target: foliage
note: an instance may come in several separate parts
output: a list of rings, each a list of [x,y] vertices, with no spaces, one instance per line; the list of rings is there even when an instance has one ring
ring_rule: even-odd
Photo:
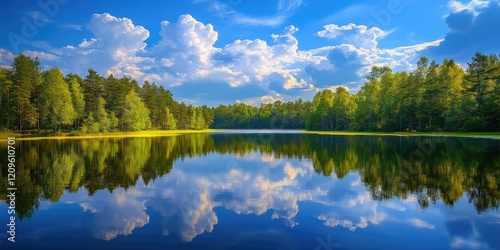
[[[163,87],[147,81],[141,85],[129,77],[116,78],[111,73],[106,79],[91,68],[84,78],[70,73],[64,78],[56,67],[45,72],[39,67],[40,61],[21,54],[15,57],[11,69],[0,68],[0,129],[16,131],[72,129],[86,133],[96,133],[117,130],[125,131],[151,129],[196,129],[215,128],[238,129],[300,129],[330,131],[500,131],[500,59],[496,54],[486,55],[477,52],[465,69],[452,60],[445,58],[441,64],[422,56],[413,71],[394,72],[387,66],[374,66],[358,92],[353,94],[343,87],[325,89],[317,92],[312,100],[278,101],[271,103],[263,103],[258,107],[240,103],[215,107],[195,106],[175,101],[171,92]]]
[[[41,88],[41,107],[42,121],[45,126],[57,130],[63,125],[71,125],[77,116],[73,105],[71,93],[62,73],[58,68],[52,68],[45,72],[43,76],[43,82]]]
[[[134,90],[130,90],[130,92],[126,95],[125,100],[124,123],[124,129],[134,131],[147,129],[151,128],[151,123],[149,115],[150,112],[142,101],[139,96]]]

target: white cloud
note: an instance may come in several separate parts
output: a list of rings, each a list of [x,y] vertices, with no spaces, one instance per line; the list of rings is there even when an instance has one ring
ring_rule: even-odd
[[[358,228],[366,228],[368,225],[368,221],[365,217],[361,217],[357,223],[354,222],[346,219],[340,220],[333,217],[329,218],[324,215],[320,215],[316,218],[318,219],[325,222],[323,223],[325,226],[334,227],[341,226],[345,228],[347,228],[351,231],[355,231]]]
[[[461,249],[491,249],[488,244],[479,240],[475,238],[467,238],[456,236],[458,237],[453,237],[450,244],[452,248]]]
[[[71,72],[84,75],[90,67],[102,74],[107,74],[111,73],[121,75],[126,74],[135,77],[140,77],[145,74],[137,72],[143,70],[140,66],[140,62],[151,60],[149,58],[137,55],[145,53],[145,49],[146,45],[145,41],[149,36],[149,31],[143,27],[134,25],[131,19],[125,18],[118,18],[106,13],[102,14],[94,14],[91,19],[86,28],[92,32],[93,37],[88,39],[83,39],[77,46],[69,45],[59,49],[50,49],[52,56],[45,54],[46,60],[53,60],[56,66],[60,67],[67,73]]]
[[[500,42],[500,33],[488,31],[497,29],[497,24],[500,23],[500,1],[472,1],[467,4],[461,4],[460,2],[452,1],[450,2],[452,6],[455,6],[456,11],[449,14],[444,18],[449,30],[437,47],[432,47],[422,53],[428,55],[432,58],[437,60],[441,60],[445,58],[452,58],[461,65],[465,65],[475,53],[479,50],[484,54],[498,54],[497,46]]]
[[[82,31],[83,28],[82,25],[70,24],[61,24],[60,27],[71,29],[79,31]]]
[[[409,219],[409,223],[414,226],[420,228],[431,229],[435,229],[435,227],[434,225],[430,223],[419,219],[413,218],[414,219]]]
[[[264,104],[273,103],[276,101],[283,101],[283,97],[279,94],[274,94],[272,95],[265,95],[260,97],[250,98],[242,100],[236,100],[236,103],[243,103],[249,105],[258,107],[260,104]]]
[[[10,51],[0,48],[0,67],[9,68],[12,63],[14,56]]]
[[[39,57],[38,58],[42,61],[46,61],[44,60],[51,61],[56,60],[60,58],[56,55],[55,55],[48,53],[39,51],[35,51],[27,50],[23,52],[24,54],[33,58]]]
[[[334,45],[316,49],[309,51],[315,55],[322,55],[320,60],[308,65],[305,69],[312,79],[315,86],[322,88],[338,85],[343,85],[348,86],[354,83],[359,86],[362,80],[362,76],[366,75],[370,71],[372,66],[381,66],[386,65],[392,68],[396,71],[403,70],[412,69],[414,61],[418,59],[420,52],[430,47],[438,46],[442,40],[433,41],[409,46],[405,46],[389,49],[382,49],[378,47],[378,40],[389,33],[375,27],[369,28],[363,25],[359,25],[351,24],[343,26],[338,26],[334,24],[330,24],[325,26],[324,30],[315,33],[320,37],[338,40],[341,44]]]
[[[480,9],[485,7],[488,6],[491,1],[489,0],[472,0],[469,2],[465,4],[461,2],[463,1],[451,0],[448,3],[448,7],[454,12],[459,12],[464,10],[468,10],[473,12],[475,13]]]
[[[176,22],[161,21],[160,41],[148,47],[146,43],[150,33],[146,28],[134,24],[132,20],[124,17],[120,18],[105,13],[93,15],[89,23],[85,26],[93,35],[76,44],[57,49],[47,48],[42,51],[26,51],[31,55],[40,57],[44,62],[61,68],[65,74],[71,72],[84,76],[90,67],[103,75],[113,74],[118,77],[127,75],[141,82],[145,80],[177,89],[176,97],[197,104],[205,104],[221,97],[256,105],[277,100],[288,100],[313,95],[315,90],[340,85],[355,91],[361,83],[363,75],[367,73],[373,65],[388,65],[398,70],[410,68],[420,52],[426,48],[437,45],[439,41],[389,49],[378,49],[378,41],[389,33],[375,27],[369,28],[363,25],[352,24],[341,26],[334,24],[326,25],[323,30],[316,33],[318,37],[331,38],[333,42],[341,41],[331,45],[307,50],[299,50],[299,42],[295,34],[300,30],[291,24],[278,34],[270,34],[272,44],[260,39],[236,40],[220,47],[215,47],[219,34],[212,25],[200,22],[190,15],[181,15]],[[279,13],[292,13],[304,3],[299,0],[281,0],[276,8]],[[0,53],[0,64],[5,66],[13,55],[3,49]],[[217,1],[210,1],[215,5],[228,6]],[[209,90],[216,96],[207,95],[205,90]]]
[[[130,235],[134,229],[142,227],[149,223],[149,216],[145,210],[145,198],[146,194],[137,190],[133,191],[128,191],[120,188],[115,190],[111,194],[106,191],[98,191],[94,196],[90,197],[84,191],[61,198],[69,203],[78,203],[84,212],[88,212],[92,213],[92,217],[85,224],[95,237],[104,240],[111,240],[120,235]]]
[[[388,208],[403,212],[406,211],[407,208],[404,206],[402,206],[402,205],[395,202],[384,202],[382,205]]]
[[[320,37],[331,39],[338,39],[344,43],[351,44],[356,47],[359,48],[375,49],[377,46],[379,38],[380,39],[387,35],[388,33],[376,27],[369,28],[364,25],[358,25],[351,23],[347,25],[341,26],[334,24],[325,25],[323,30],[315,33]]]
[[[213,46],[218,38],[218,34],[210,23],[206,25],[196,20],[190,15],[181,15],[175,24],[165,21],[161,22],[161,29],[160,33],[162,40],[151,49],[151,53],[158,57],[162,57],[168,59],[171,63],[171,67],[175,65],[178,68],[187,67],[194,70],[188,73],[195,73],[196,70],[212,66],[210,61],[211,55],[217,50]]]
[[[337,88],[344,88],[348,93],[351,89],[348,86],[344,85],[335,85],[333,86],[328,87],[325,89],[328,89],[332,91],[333,92],[335,92]],[[359,185],[359,182],[358,183]]]
[[[419,206],[411,207],[404,200],[395,198],[388,202],[374,200],[361,182],[360,173],[350,173],[340,181],[333,176],[326,178],[317,174],[310,161],[283,158],[279,159],[253,151],[244,155],[222,157],[231,164],[216,165],[221,162],[221,155],[209,155],[203,158],[187,158],[177,164],[170,173],[146,185],[140,180],[126,191],[120,188],[110,193],[105,190],[98,191],[90,198],[84,189],[77,193],[67,193],[61,198],[61,202],[79,204],[85,212],[91,213],[91,219],[85,224],[95,237],[105,240],[111,240],[120,235],[129,235],[137,228],[143,227],[149,223],[149,212],[152,208],[161,216],[162,234],[178,236],[182,241],[189,242],[199,235],[212,232],[220,221],[215,208],[223,208],[238,214],[271,215],[268,219],[277,219],[289,227],[294,227],[300,223],[296,218],[302,204],[306,201],[319,205],[312,216],[323,222],[324,227],[342,227],[352,231],[383,223],[388,220],[406,222],[418,228],[435,229],[434,224],[415,218],[406,218],[407,213],[387,212],[387,208],[403,211],[410,210],[410,214],[422,212]],[[451,244],[455,247],[482,246],[477,232],[471,236],[451,236]],[[201,168],[210,167],[210,172],[193,170],[192,166],[197,166]],[[414,196],[409,196],[410,202],[414,202]],[[268,167],[277,163],[278,167]],[[389,219],[388,213],[395,217]],[[253,171],[247,171],[250,166]]]
[[[145,40],[149,37],[149,31],[141,26],[136,26],[133,24],[131,19],[125,18],[118,18],[106,13],[102,14],[94,14],[92,17],[90,23],[86,26],[93,34],[96,39],[92,42],[101,49],[107,52],[117,59],[120,57],[135,53],[143,50],[146,46]]]

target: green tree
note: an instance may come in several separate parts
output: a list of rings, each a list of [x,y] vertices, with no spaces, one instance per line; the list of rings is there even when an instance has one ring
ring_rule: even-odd
[[[356,95],[356,104],[357,108],[355,114],[356,123],[359,130],[375,130],[379,129],[379,112],[378,114],[379,107],[380,89],[380,84],[377,79],[372,79],[366,83],[362,86],[360,91]]]
[[[114,113],[108,113],[105,108],[106,102],[103,97],[99,97],[96,101],[97,101],[97,110],[94,112],[90,112],[85,119],[83,125],[81,129],[83,133],[97,133],[108,132],[114,128],[117,123],[117,119],[114,117]]]
[[[485,130],[498,129],[498,124],[493,123],[498,120],[498,113],[492,113],[491,110],[496,110],[495,99],[498,100],[498,96],[496,95],[496,91],[499,80],[500,72],[500,61],[497,55],[492,55],[488,56],[481,53],[477,52],[470,63],[467,63],[468,67],[466,76],[467,84],[467,89],[474,97],[477,105],[477,109],[472,120],[477,121],[474,123],[469,123],[469,128],[465,129]]]
[[[346,89],[342,87],[337,87],[334,94],[334,99],[332,107],[332,111],[334,115],[335,124],[334,126],[335,130],[348,130],[349,128],[348,123],[351,118],[352,114],[351,106],[352,107],[351,101],[351,97],[349,93]]]
[[[76,117],[77,113],[75,111],[68,85],[65,81],[62,72],[57,68],[51,68],[43,74],[43,82],[41,90],[41,100],[42,120],[44,125],[48,128],[50,128],[56,131],[63,125],[71,125]]]
[[[12,115],[10,115],[13,111],[11,106],[11,102],[12,88],[13,84],[11,80],[11,71],[5,68],[0,68],[0,129],[6,129],[10,128],[11,124],[10,123]]]
[[[107,132],[113,129],[113,122],[114,118],[112,117],[111,113],[108,113],[105,108],[106,102],[104,98],[100,97],[99,97],[97,101],[97,109],[95,113],[96,122],[99,124],[99,132]]]
[[[196,114],[195,129],[200,130],[205,128],[205,122],[202,111],[201,107],[197,107],[199,108],[196,108]]]
[[[164,127],[165,129],[174,130],[177,128],[176,122],[174,117],[173,115],[168,108],[169,107],[165,107],[165,114],[167,118],[166,119],[166,123]]]
[[[88,114],[84,120],[81,128],[81,132],[86,133],[98,133],[99,131],[99,123],[95,121],[94,115],[92,112]]]
[[[124,126],[125,129],[134,131],[147,129],[151,128],[151,124],[149,115],[149,111],[144,104],[139,96],[134,90],[130,90],[125,99]]]
[[[444,120],[444,124],[443,126],[445,130],[450,130],[454,131],[458,129],[462,122],[462,118],[458,117],[461,115],[455,112],[459,109],[458,107],[463,101],[463,94],[465,90],[464,85],[464,70],[457,64],[452,60],[445,59],[441,65],[440,74],[440,87],[442,91],[440,97],[437,97],[442,100],[442,111],[441,116]]]
[[[84,110],[85,112],[85,105],[84,96],[77,76],[69,76],[68,82],[69,86],[69,90],[71,94],[71,98],[72,102],[76,115],[74,124],[76,129],[80,126],[80,122],[81,122],[85,115]]]
[[[13,70],[12,79],[13,84],[12,99],[12,103],[11,107],[16,107],[12,110],[15,117],[18,131],[22,132],[23,128],[32,128],[38,121],[38,110],[31,100],[32,94],[38,81],[39,82],[37,69],[39,62],[28,57],[21,53],[15,57],[12,66]]]
[[[442,97],[443,97],[442,93],[444,92],[441,86],[439,73],[440,66],[433,60],[429,66],[424,85],[424,92],[422,106],[425,111],[425,115],[427,119],[426,128],[427,131],[432,131],[434,124],[434,128],[439,127],[443,120],[440,114],[443,108],[444,103]]]
[[[196,110],[194,106],[190,105],[189,108],[190,121],[189,124],[189,129],[196,129],[196,121],[197,123],[196,114],[197,116]]]
[[[85,109],[85,114],[95,113],[99,106],[98,99],[102,96],[104,83],[104,78],[98,74],[95,70],[89,68],[88,74],[85,78],[82,87],[84,95]]]

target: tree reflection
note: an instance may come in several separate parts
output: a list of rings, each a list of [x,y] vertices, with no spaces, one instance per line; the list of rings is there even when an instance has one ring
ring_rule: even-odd
[[[406,198],[412,194],[416,194],[420,206],[424,208],[439,200],[452,207],[465,193],[479,213],[494,208],[498,208],[500,204],[500,143],[496,140],[485,140],[461,138],[402,137],[348,136],[304,135],[298,134],[277,134],[270,136],[243,134],[232,135],[224,134],[190,134],[173,137],[145,138],[111,138],[101,139],[18,141],[16,181],[18,186],[16,210],[20,219],[31,217],[42,199],[57,202],[64,192],[75,192],[84,187],[90,196],[99,190],[106,189],[111,192],[120,187],[126,189],[135,185],[140,177],[146,184],[170,172],[176,160],[203,155],[211,153],[245,155],[255,152],[274,156],[278,158],[290,157],[310,160],[316,173],[327,176],[334,175],[341,179],[353,171],[359,172],[362,181],[375,200],[382,200],[397,197]],[[7,161],[6,154],[1,154],[0,159],[1,172],[0,185],[1,200],[5,201],[6,193]],[[3,141],[0,145],[0,152],[5,152],[7,145]]]

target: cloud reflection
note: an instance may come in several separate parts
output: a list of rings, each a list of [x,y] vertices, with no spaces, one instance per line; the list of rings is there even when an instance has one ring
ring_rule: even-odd
[[[141,180],[128,190],[118,189],[110,193],[100,190],[92,198],[81,192],[63,197],[68,202],[78,203],[84,211],[94,215],[87,225],[97,239],[111,240],[121,235],[126,236],[147,225],[150,219],[147,211],[154,210],[161,215],[162,235],[174,235],[184,242],[190,242],[199,235],[213,232],[220,221],[215,208],[222,208],[240,215],[269,216],[269,219],[277,219],[290,228],[301,226],[297,218],[301,202],[313,202],[319,209],[312,215],[324,226],[332,228],[338,227],[353,231],[384,223],[405,222],[417,228],[432,229],[440,228],[418,216],[420,208],[414,195],[407,196],[405,200],[397,198],[385,201],[374,200],[370,191],[362,184],[359,173],[349,172],[341,181],[333,175],[327,177],[316,174],[311,162],[295,159],[277,159],[268,155],[264,156],[252,152],[245,157],[230,155],[208,155],[202,158],[195,157],[178,162],[169,174],[153,181],[146,186]],[[486,245],[480,241],[478,234],[462,234],[450,233],[451,247],[481,248]],[[224,163],[228,163],[231,168],[225,167]]]
[[[149,223],[150,216],[146,212],[145,204],[147,196],[145,192],[134,189],[126,191],[121,188],[110,193],[103,190],[97,192],[94,196],[90,197],[85,192],[79,192],[75,194],[69,194],[61,199],[67,203],[78,203],[84,212],[92,213],[92,219],[84,224],[92,233],[94,237],[104,240],[110,240],[114,239],[120,235],[126,236],[132,234],[133,230],[144,226]]]

